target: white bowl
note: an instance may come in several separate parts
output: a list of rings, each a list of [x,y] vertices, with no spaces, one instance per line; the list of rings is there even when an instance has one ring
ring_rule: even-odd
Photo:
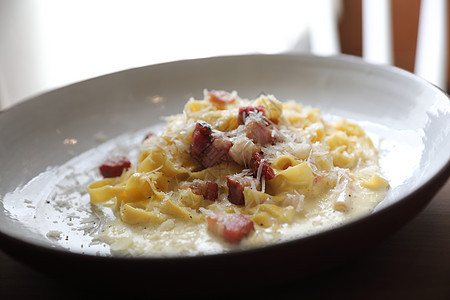
[[[190,60],[156,65],[124,71],[81,82],[41,95],[0,113],[0,208],[0,240],[2,249],[14,257],[49,273],[56,274],[68,269],[75,275],[83,273],[88,269],[92,277],[108,272],[116,275],[119,270],[131,274],[147,274],[150,268],[158,275],[148,275],[161,285],[165,278],[184,278],[187,269],[196,269],[195,273],[207,272],[212,264],[221,269],[220,278],[235,276],[233,266],[240,264],[243,271],[237,276],[246,280],[249,272],[258,272],[263,276],[279,271],[286,275],[293,273],[292,267],[287,270],[283,267],[290,263],[306,272],[320,270],[377,242],[403,225],[424,207],[448,178],[450,173],[450,101],[445,93],[428,82],[395,67],[370,65],[357,58],[345,56],[326,58],[304,55],[283,55],[267,56],[253,55]],[[223,254],[194,257],[159,258],[134,258],[99,256],[86,250],[89,238],[82,247],[84,235],[77,235],[78,240],[66,242],[45,234],[44,229],[51,228],[55,212],[45,213],[45,197],[39,187],[45,192],[55,177],[47,177],[49,167],[57,167],[99,145],[99,134],[110,138],[161,124],[161,117],[180,112],[189,96],[201,97],[204,88],[211,89],[236,90],[241,97],[253,98],[262,92],[273,94],[280,100],[294,99],[306,105],[320,108],[326,116],[339,116],[358,122],[374,139],[380,151],[380,164],[391,185],[388,195],[372,214],[343,226],[304,238],[256,249]],[[40,174],[33,190],[27,189],[27,183]],[[55,235],[69,236],[63,229]],[[52,259],[52,264],[44,263],[45,259]]]

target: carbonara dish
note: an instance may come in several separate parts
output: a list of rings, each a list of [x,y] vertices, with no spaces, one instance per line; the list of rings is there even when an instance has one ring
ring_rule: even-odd
[[[182,113],[167,118],[167,125],[161,133],[149,133],[142,142],[138,160],[132,163],[125,157],[109,157],[99,169],[104,178],[88,185],[91,203],[110,206],[118,219],[104,225],[99,235],[115,252],[130,255],[197,255],[257,247],[307,235],[336,226],[370,212],[384,197],[389,185],[380,172],[376,149],[367,135],[357,124],[342,120],[325,123],[318,109],[310,108],[293,101],[281,102],[271,95],[261,95],[255,99],[241,99],[236,92],[205,91],[203,100],[191,99],[186,103]]]

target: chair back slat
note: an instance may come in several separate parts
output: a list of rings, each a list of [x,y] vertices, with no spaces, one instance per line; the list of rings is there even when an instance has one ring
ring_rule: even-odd
[[[446,90],[447,80],[447,25],[447,0],[421,0],[418,34],[414,72],[419,76]]]

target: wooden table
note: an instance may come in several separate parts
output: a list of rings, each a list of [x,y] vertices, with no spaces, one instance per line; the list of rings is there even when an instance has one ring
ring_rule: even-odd
[[[445,185],[428,206],[414,219],[399,231],[377,246],[363,253],[346,264],[314,276],[292,281],[284,285],[265,288],[263,284],[254,291],[241,293],[238,298],[254,298],[256,292],[261,295],[257,298],[268,299],[310,299],[325,298],[342,299],[346,298],[355,299],[450,299],[450,180]],[[114,282],[107,289],[88,290],[76,283],[62,284],[12,259],[0,251],[0,299],[70,299],[97,298],[106,294],[114,297]],[[223,299],[233,298],[237,295],[227,295],[221,290],[214,297],[221,295]],[[145,287],[138,287],[143,291],[142,298],[149,298]],[[134,300],[141,295],[133,295]]]

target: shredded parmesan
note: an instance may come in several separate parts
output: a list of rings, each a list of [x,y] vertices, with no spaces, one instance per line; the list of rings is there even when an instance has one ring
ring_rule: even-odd
[[[119,219],[109,223],[110,227],[103,226],[101,237],[115,251],[136,255],[140,253],[161,255],[173,250],[175,254],[221,252],[234,249],[229,245],[210,236],[205,221],[207,217],[221,216],[225,218],[231,214],[242,214],[255,224],[254,232],[241,241],[240,248],[249,248],[309,234],[314,231],[337,225],[369,211],[383,196],[386,189],[369,189],[357,183],[363,181],[367,187],[378,186],[387,182],[379,177],[379,171],[375,148],[357,125],[349,122],[327,123],[321,117],[319,110],[302,106],[294,102],[280,102],[273,96],[262,95],[254,100],[240,99],[236,93],[210,93],[205,90],[203,100],[190,99],[181,114],[165,118],[168,123],[160,135],[151,136],[142,143],[136,166],[112,183],[108,178],[89,185],[89,192],[93,203],[109,203]],[[206,198],[212,190],[217,190],[217,196]],[[199,148],[200,155],[190,153]],[[206,132],[198,130],[198,123]],[[261,159],[256,166],[255,159]],[[238,115],[242,107],[245,111]]]

